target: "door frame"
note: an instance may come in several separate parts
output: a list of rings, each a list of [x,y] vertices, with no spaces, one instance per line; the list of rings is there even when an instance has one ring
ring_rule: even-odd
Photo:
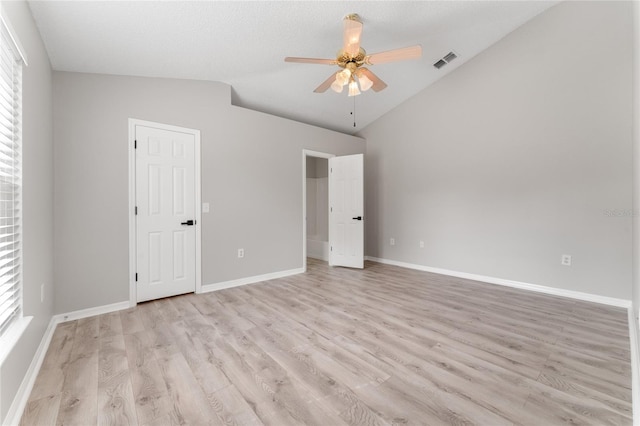
[[[302,245],[303,249],[302,254],[303,268],[303,272],[306,272],[307,268],[307,197],[306,182],[307,174],[306,163],[307,157],[312,157],[329,159],[336,156],[333,154],[304,149],[303,148],[302,155],[302,225],[303,231],[302,236]],[[330,221],[328,221],[329,231],[329,244],[331,247],[331,226]],[[329,216],[330,206],[328,206],[327,216]],[[329,195],[329,185],[327,185],[328,197]]]
[[[201,273],[201,152],[201,142],[200,131],[161,123],[129,118],[128,123],[128,130],[129,190],[129,286],[129,305],[133,308],[137,303],[137,286],[135,278],[137,267],[137,254],[136,235],[137,231],[135,214],[136,198],[136,160],[134,144],[135,140],[135,130],[138,125],[193,135],[195,142],[194,150],[195,154],[195,218],[197,226],[195,228],[195,261],[196,267],[195,276],[196,280],[195,287],[195,293],[201,293],[202,284]]]

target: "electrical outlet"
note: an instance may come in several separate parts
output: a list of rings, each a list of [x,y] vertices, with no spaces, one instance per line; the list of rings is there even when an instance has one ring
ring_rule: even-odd
[[[210,207],[209,203],[205,202],[203,203],[202,204],[202,212],[205,213],[209,213],[210,209]]]
[[[239,259],[240,258],[244,258],[244,250],[243,248],[239,248],[237,254]]]
[[[572,256],[570,255],[566,255],[566,254],[561,256],[561,264],[564,266],[571,266],[572,262]]]
[[[41,303],[44,302],[44,284],[45,283],[41,284]]]
[[[395,238],[391,237],[393,238],[390,238],[390,244],[391,246],[395,246]]]
[[[424,241],[420,241],[419,243],[419,247],[422,248],[426,247],[425,246],[425,245]]]

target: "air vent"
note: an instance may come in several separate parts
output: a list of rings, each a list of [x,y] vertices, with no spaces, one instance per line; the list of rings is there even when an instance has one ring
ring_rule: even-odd
[[[448,63],[449,63],[453,60],[457,58],[457,56],[454,52],[450,52],[446,55],[445,55],[443,59]]]
[[[441,59],[434,64],[432,65],[438,69],[439,69],[446,65],[448,63]]]
[[[435,68],[440,69],[441,68],[452,61],[457,58],[457,55],[453,52],[449,52],[449,53],[445,55],[442,59],[439,60],[435,63],[433,65]]]

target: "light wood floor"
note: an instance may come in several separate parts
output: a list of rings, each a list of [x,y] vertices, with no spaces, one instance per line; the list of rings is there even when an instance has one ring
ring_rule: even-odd
[[[22,425],[230,424],[313,425],[466,424],[501,425],[604,424],[631,425],[631,392],[630,351],[626,310],[367,262],[365,271],[334,268],[310,259],[307,274],[200,295],[187,295],[145,303],[128,310],[59,324],[22,419]]]

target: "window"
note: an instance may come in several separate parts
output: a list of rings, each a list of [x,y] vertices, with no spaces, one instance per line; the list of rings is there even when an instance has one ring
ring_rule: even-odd
[[[3,17],[0,27],[0,337],[6,334],[13,324],[22,317],[21,216],[21,128],[22,68],[23,61],[21,53],[11,28]]]

